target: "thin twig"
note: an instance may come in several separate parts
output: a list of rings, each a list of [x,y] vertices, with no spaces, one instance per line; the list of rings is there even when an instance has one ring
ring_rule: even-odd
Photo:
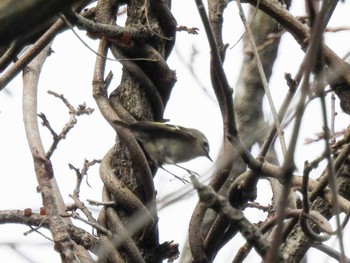
[[[91,205],[96,206],[116,206],[117,204],[117,202],[116,201],[104,202],[94,200],[90,199],[85,200]]]
[[[76,212],[72,212],[68,215],[65,216],[69,216],[73,218],[81,221],[88,225],[92,226],[92,227],[106,235],[111,238],[112,236],[113,238],[113,233],[107,229],[103,227],[99,224],[96,222],[92,222],[83,218],[76,213]]]
[[[31,227],[30,226],[31,230],[24,233],[22,233],[26,236],[30,233],[34,232],[38,234],[48,240],[52,242],[53,242],[53,239],[52,239],[46,235],[40,232],[39,229],[42,227]]]
[[[283,134],[283,130],[281,128],[280,120],[276,111],[273,100],[264,71],[257,47],[255,42],[254,37],[248,24],[242,7],[241,4],[240,0],[237,0],[236,3],[238,7],[240,16],[243,23],[247,31],[249,37],[250,43],[252,47],[255,58],[257,62],[257,66],[265,93],[268,99],[269,104],[274,121],[281,146],[283,155],[285,156],[287,152],[287,149]]]
[[[76,169],[72,164],[69,164],[69,168],[75,171],[77,178],[77,180],[75,188],[73,194],[73,196],[79,198],[80,186],[82,182],[83,177],[86,176],[87,176],[88,169],[92,166],[98,163],[101,163],[101,160],[98,160],[94,159],[93,161],[89,162],[89,161],[85,159],[83,165],[83,167],[80,171],[77,167]],[[89,186],[88,182],[87,183]]]
[[[335,94],[333,91],[331,94],[331,115],[330,117],[331,121],[330,128],[331,136],[332,138],[330,142],[331,144],[335,143],[336,139],[335,132],[335,122],[337,113],[336,112],[335,107],[335,103],[336,97],[335,99]]]
[[[333,258],[337,261],[344,263],[350,263],[350,259],[345,257],[346,258],[342,257],[341,253],[340,253],[331,247],[328,246],[322,243],[315,243],[315,242],[311,244],[311,246],[323,252],[327,255]]]
[[[62,129],[60,133],[58,134],[54,131],[46,117],[45,114],[41,113],[38,116],[43,120],[42,125],[48,128],[53,137],[53,141],[49,149],[46,154],[46,156],[49,160],[56,149],[61,140],[65,139],[70,130],[76,125],[77,121],[76,116],[85,115],[83,114],[89,115],[95,110],[86,106],[85,103],[80,105],[75,109],[64,96],[53,91],[48,91],[49,94],[54,96],[60,99],[66,105],[69,110],[70,118],[69,120]]]
[[[198,52],[195,48],[196,47],[192,46],[192,51],[190,56],[191,60],[189,62],[185,61],[185,59],[182,55],[178,48],[175,48],[175,52],[179,59],[182,64],[187,68],[190,73],[192,77],[196,82],[203,92],[212,103],[216,106],[217,106],[217,102],[213,96],[209,93],[207,88],[201,79],[202,79],[194,70],[194,60]]]
[[[279,110],[278,115],[278,116],[281,123],[286,114],[288,108],[295,94],[298,84],[296,80],[292,79],[290,74],[288,73],[284,75],[286,80],[287,80],[287,84],[289,87],[289,89],[286,96],[285,97]],[[269,149],[273,143],[275,139],[276,129],[276,125],[273,125],[273,126],[270,131],[260,150],[259,157],[265,157],[268,152]]]
[[[322,35],[328,21],[325,17],[329,18],[329,16],[322,12],[327,8],[323,5],[320,13],[317,17],[309,43],[309,47],[307,50],[304,61],[305,61],[304,68],[304,78],[301,87],[301,95],[298,102],[296,110],[296,116],[291,139],[282,168],[284,172],[285,182],[282,195],[281,194],[280,206],[277,212],[279,219],[277,227],[274,234],[274,239],[270,250],[265,260],[272,262],[275,262],[280,244],[282,240],[282,236],[285,214],[285,208],[287,205],[289,193],[295,167],[294,156],[297,142],[299,135],[302,118],[304,114],[305,105],[305,101],[309,88],[309,81],[311,74],[315,67],[318,56],[322,46]]]

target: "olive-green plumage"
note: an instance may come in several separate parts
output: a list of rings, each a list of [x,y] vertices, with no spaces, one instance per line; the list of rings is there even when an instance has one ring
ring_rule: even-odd
[[[126,123],[115,119],[114,123],[125,128],[128,128],[135,136],[136,140],[140,142],[150,158],[160,166],[163,164],[174,164],[188,161],[201,156],[204,156],[211,160],[209,153],[209,144],[207,139],[203,133],[198,130],[179,126],[155,122],[140,121],[132,123]]]

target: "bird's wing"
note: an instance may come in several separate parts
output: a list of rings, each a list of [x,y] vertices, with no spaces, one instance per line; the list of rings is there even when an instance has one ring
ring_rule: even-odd
[[[161,136],[166,137],[172,138],[176,137],[179,138],[180,136],[184,139],[191,140],[195,139],[194,135],[187,129],[180,126],[167,124],[160,122],[137,121],[132,123],[128,123],[118,120],[114,120],[113,122],[118,125],[122,127],[130,129],[133,132],[140,134],[144,134],[150,136],[156,136],[161,134]]]

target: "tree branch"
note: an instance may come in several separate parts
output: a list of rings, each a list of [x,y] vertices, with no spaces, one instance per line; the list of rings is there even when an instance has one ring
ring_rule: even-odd
[[[47,46],[36,59],[31,62],[25,69],[23,75],[23,112],[25,128],[29,147],[33,158],[35,170],[40,191],[42,195],[42,200],[48,216],[50,229],[57,249],[61,256],[61,258],[67,262],[78,262],[76,259],[76,254],[72,248],[74,247],[66,230],[64,222],[60,215],[64,212],[64,204],[56,183],[53,172],[52,165],[49,159],[46,158],[45,151],[40,136],[37,119],[37,88],[41,69],[48,54],[50,46]]]

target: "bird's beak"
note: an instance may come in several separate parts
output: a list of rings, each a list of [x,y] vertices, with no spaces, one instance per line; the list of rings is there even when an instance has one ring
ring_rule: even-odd
[[[206,156],[212,163],[213,161],[211,157],[210,158],[209,151],[208,153],[205,149],[206,155]]]
[[[212,158],[209,156],[209,152],[207,150],[207,148],[206,150],[203,146],[202,148],[206,154],[205,156],[212,162],[213,162]]]
[[[206,157],[212,162],[213,162],[213,161],[209,155],[208,153]]]
[[[206,154],[205,155],[213,164],[213,159],[210,158],[209,153],[206,148],[202,146],[202,148]]]

